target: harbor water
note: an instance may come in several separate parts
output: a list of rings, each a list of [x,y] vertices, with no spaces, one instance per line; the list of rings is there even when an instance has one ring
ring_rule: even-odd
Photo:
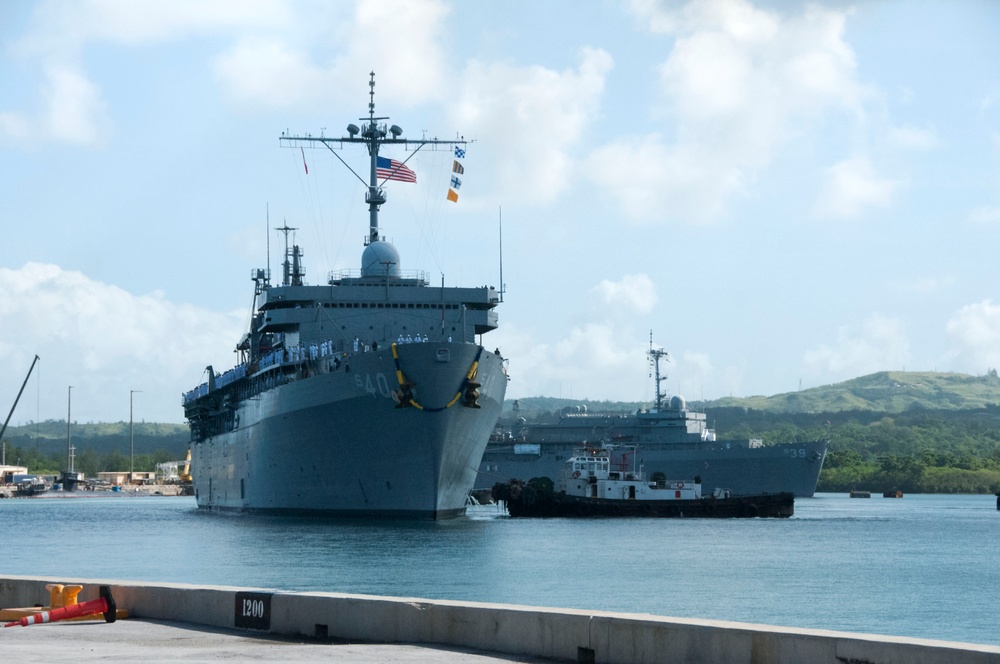
[[[791,519],[510,519],[493,506],[473,507],[466,517],[440,522],[314,520],[206,512],[189,497],[46,497],[0,500],[0,570],[3,574],[243,586],[304,591],[325,591],[618,611],[929,638],[1000,645],[996,617],[1000,570],[1000,517],[994,495],[908,495],[901,499],[853,499],[841,494],[819,494],[814,499],[798,499]]]

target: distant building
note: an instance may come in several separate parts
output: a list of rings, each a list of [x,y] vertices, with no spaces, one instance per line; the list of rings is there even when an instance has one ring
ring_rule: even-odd
[[[28,468],[26,467],[9,465],[0,465],[0,484],[10,484],[13,480],[13,475],[24,475],[28,474]]]
[[[122,486],[128,484],[130,473],[127,471],[98,472],[98,481],[102,483],[107,483],[113,486]],[[136,471],[131,473],[134,484],[150,484],[155,482],[156,476],[155,472],[147,471]]]

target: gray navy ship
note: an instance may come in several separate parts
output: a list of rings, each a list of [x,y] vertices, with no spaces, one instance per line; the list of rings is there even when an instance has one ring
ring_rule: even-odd
[[[618,444],[635,446],[650,479],[656,481],[680,477],[698,477],[704,486],[727,488],[735,495],[746,496],[790,492],[796,497],[810,497],[814,494],[828,445],[827,440],[767,445],[760,439],[736,440],[717,440],[715,432],[707,425],[706,414],[689,410],[683,397],[673,395],[668,404],[659,387],[666,376],[660,374],[660,361],[668,356],[665,350],[653,348],[651,341],[649,355],[655,371],[655,406],[649,410],[632,413],[588,413],[584,407],[563,410],[555,421],[529,422],[518,414],[516,401],[513,420],[498,425],[484,454],[475,486],[475,496],[486,496],[495,483],[516,479],[546,478],[557,484],[565,463],[581,445],[605,446]]]
[[[385,181],[407,179],[405,164],[379,157],[381,147],[459,149],[463,141],[406,140],[401,129],[374,114],[374,74],[370,77],[369,116],[347,127],[348,135],[340,138],[281,135],[285,147],[366,147],[369,156],[366,192],[370,221],[359,270],[331,273],[326,283],[307,286],[300,247],[287,241],[290,229],[285,223],[285,254],[281,283],[271,284],[269,269],[253,270],[255,309],[248,331],[238,343],[239,363],[221,374],[208,367],[208,380],[183,396],[183,407],[191,429],[193,481],[198,507],[277,514],[443,519],[463,515],[482,454],[501,412],[508,380],[503,357],[485,349],[476,338],[497,328],[498,290],[488,287],[431,287],[426,273],[402,271],[399,252],[379,232],[379,210],[386,201]]]

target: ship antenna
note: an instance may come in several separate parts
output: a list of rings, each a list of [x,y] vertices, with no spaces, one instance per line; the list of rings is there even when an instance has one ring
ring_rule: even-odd
[[[269,232],[270,228],[269,223],[269,201],[266,207],[266,244],[267,260],[266,259],[267,274],[266,275],[269,281],[270,275],[270,236]]]
[[[280,136],[281,144],[286,147],[300,147],[320,143],[332,152],[366,187],[366,202],[369,206],[370,224],[366,245],[379,240],[378,211],[386,201],[386,193],[379,184],[377,167],[379,149],[382,144],[400,145],[413,151],[409,158],[403,161],[404,165],[417,151],[426,146],[464,146],[468,142],[463,139],[449,140],[428,139],[424,138],[413,140],[402,138],[403,130],[397,125],[386,126],[384,122],[389,117],[375,116],[374,92],[375,84],[375,74],[371,71],[369,83],[369,116],[358,119],[363,124],[360,128],[352,123],[347,126],[348,136],[337,138],[306,135],[296,136],[290,135],[287,131]],[[367,180],[354,171],[336,152],[334,145],[342,146],[349,143],[362,143],[367,146],[369,153],[369,172]],[[394,179],[392,173],[383,180]]]
[[[381,205],[385,203],[386,199],[383,189],[377,184],[377,166],[380,138],[384,138],[386,128],[377,126],[376,121],[389,118],[376,118],[374,114],[374,99],[375,77],[374,72],[370,72],[370,82],[369,123],[362,128],[362,136],[367,138],[370,156],[370,178],[369,191],[365,201],[369,204],[370,220],[369,243],[378,241],[379,237],[378,212]]]
[[[503,266],[502,243],[502,206],[498,206],[499,216],[499,267],[500,295],[500,303],[503,303],[503,298],[505,290],[505,287],[503,279]]]
[[[665,374],[661,377],[660,368],[660,359],[665,358],[669,362],[669,355],[666,350],[653,348],[652,331],[651,329],[650,334],[649,349],[648,354],[653,365],[655,376],[655,404],[656,412],[662,411],[663,394],[661,390],[661,382],[667,378]]]
[[[285,221],[284,226],[276,229],[274,229],[285,234],[285,258],[283,264],[283,285],[288,286],[293,285],[292,283],[294,275],[289,259],[289,255],[288,236],[289,232],[297,230],[297,228],[289,227],[287,225],[287,221]],[[299,272],[296,268],[295,273]]]

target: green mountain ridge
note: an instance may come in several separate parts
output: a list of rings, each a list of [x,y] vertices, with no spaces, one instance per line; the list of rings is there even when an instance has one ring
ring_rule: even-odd
[[[982,377],[956,373],[883,371],[835,384],[767,397],[726,398],[700,403],[700,407],[738,407],[780,413],[829,413],[849,411],[864,411],[900,413],[910,410],[969,410],[1000,404],[1000,380],[994,370]]]
[[[1000,405],[1000,379],[994,369],[984,376],[974,376],[960,373],[883,371],[838,383],[769,396],[729,397],[713,400],[687,402],[690,408],[700,410],[719,408],[739,408],[777,414],[809,413],[870,412],[894,414],[917,410],[971,410]],[[513,403],[517,400],[521,414],[557,410],[568,407],[585,406],[590,411],[630,411],[649,407],[650,403],[598,401],[544,397],[528,397],[504,402],[504,412],[513,411]]]

